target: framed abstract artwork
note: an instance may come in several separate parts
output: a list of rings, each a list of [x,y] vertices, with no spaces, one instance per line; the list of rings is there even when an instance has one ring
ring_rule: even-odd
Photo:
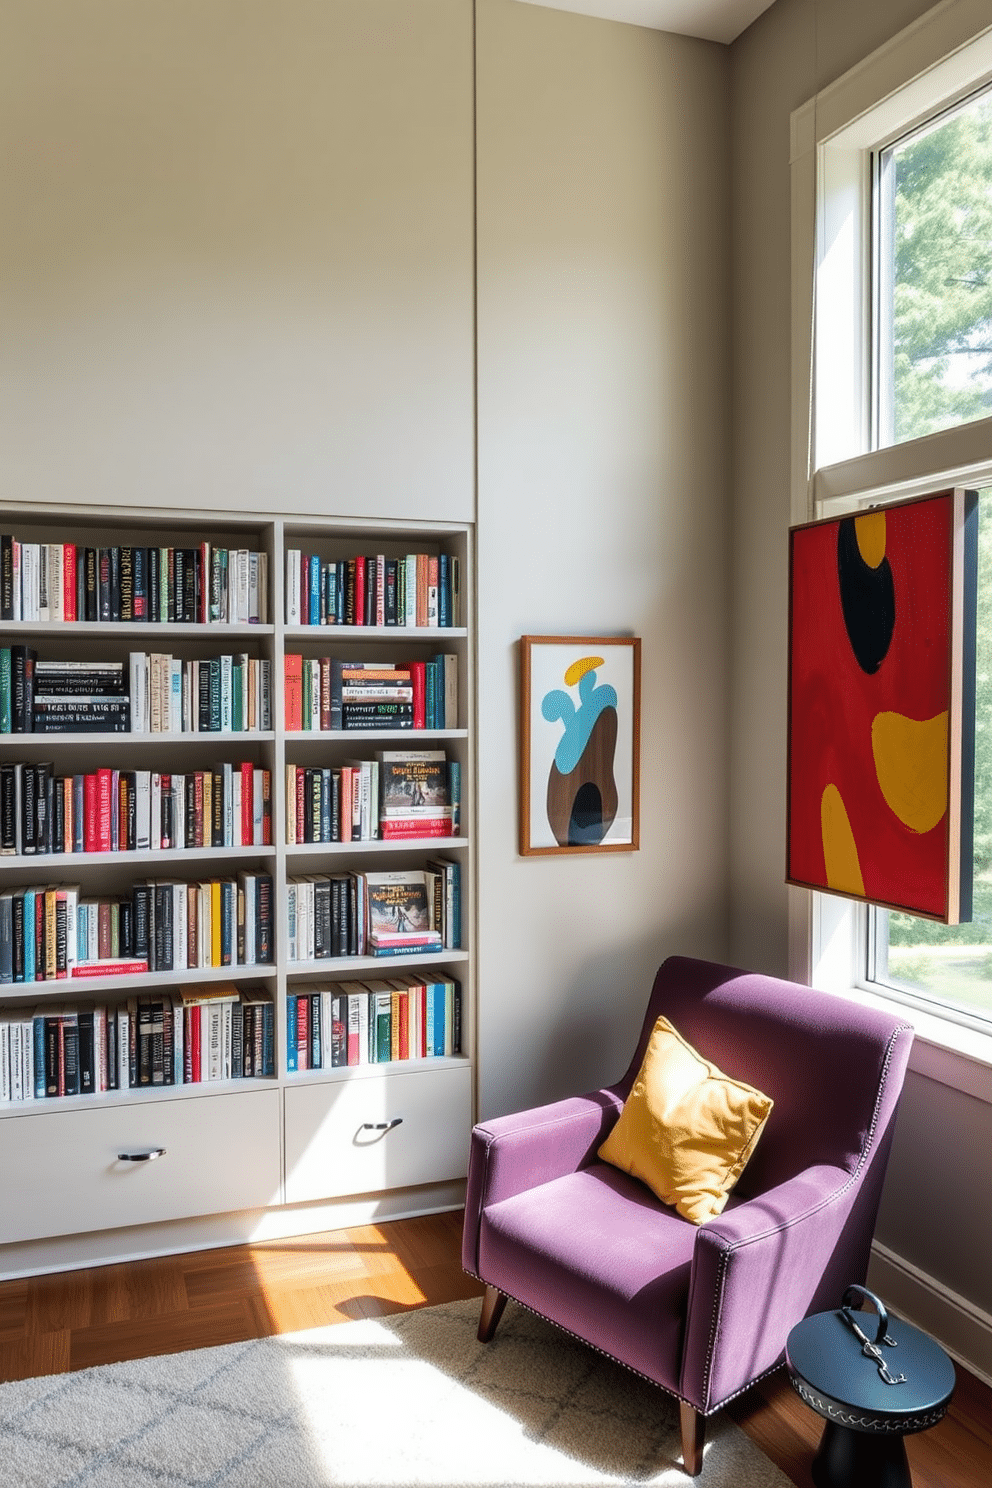
[[[632,637],[596,637],[524,636],[520,642],[521,713],[519,850],[522,855],[632,851],[639,846],[639,766],[640,640]]]
[[[976,494],[957,489],[794,528],[790,534],[790,580],[787,882],[953,923],[971,919],[973,853],[975,645],[978,511]]]

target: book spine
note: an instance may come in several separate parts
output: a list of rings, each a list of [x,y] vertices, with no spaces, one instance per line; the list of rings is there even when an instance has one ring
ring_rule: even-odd
[[[14,539],[12,534],[0,534],[0,622],[14,622],[14,574],[13,553]]]
[[[0,649],[0,733],[9,734],[13,731],[11,647],[3,645]]]
[[[422,838],[447,838],[455,835],[450,814],[442,817],[422,819],[389,818],[381,820],[379,830],[382,840],[396,840]]]
[[[284,712],[285,728],[287,732],[301,731],[303,722],[303,655],[287,654],[284,658]]]

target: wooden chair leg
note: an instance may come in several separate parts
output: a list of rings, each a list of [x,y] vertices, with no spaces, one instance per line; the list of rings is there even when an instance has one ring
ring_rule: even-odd
[[[690,1476],[696,1477],[701,1471],[705,1438],[706,1418],[692,1406],[686,1402],[680,1400],[680,1418],[682,1449],[685,1473]]]
[[[496,1287],[487,1284],[483,1300],[477,1336],[480,1342],[487,1343],[492,1339],[501,1318],[507,1302],[507,1296],[499,1291]]]

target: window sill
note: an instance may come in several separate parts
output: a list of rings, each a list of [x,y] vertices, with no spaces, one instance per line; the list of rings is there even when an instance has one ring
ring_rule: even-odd
[[[851,987],[842,994],[861,1005],[902,1016],[916,1031],[909,1064],[910,1070],[992,1105],[992,1034],[937,1016],[899,998],[886,996],[865,987]]]

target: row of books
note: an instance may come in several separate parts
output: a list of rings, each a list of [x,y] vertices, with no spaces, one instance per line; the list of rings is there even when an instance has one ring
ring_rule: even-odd
[[[206,990],[195,987],[136,997],[120,1003],[41,1004],[0,1015],[0,1103],[105,1093],[109,1091],[273,1076],[275,1071],[274,1005],[269,994],[243,991],[230,984]]]
[[[64,979],[271,963],[273,959],[273,888],[271,875],[244,871],[234,878],[187,882],[149,880],[134,884],[129,892],[119,896],[83,897],[77,884],[29,886],[0,892],[0,984],[25,983]]]
[[[271,772],[248,761],[239,763],[222,762],[209,769],[180,774],[102,768],[86,773],[57,775],[51,762],[0,762],[0,855],[32,855],[271,845],[272,839]]]
[[[363,626],[448,627],[461,625],[461,560],[444,552],[438,555],[413,553],[394,558],[379,554],[335,560],[295,549],[286,549],[285,617],[287,625],[354,625]]]
[[[450,1056],[462,1053],[462,993],[459,981],[411,973],[387,979],[342,982],[287,994],[287,1069],[292,1072]]]
[[[215,546],[205,542],[194,547],[100,546],[22,541],[11,534],[0,534],[0,621],[51,622],[219,623],[248,624],[268,622],[268,556],[265,552]]]
[[[362,729],[452,729],[458,726],[459,700],[457,655],[450,653],[403,663],[344,660],[327,657],[310,658],[294,653],[284,655],[284,715],[287,732]]]
[[[34,648],[16,645],[0,648],[0,733],[101,732],[165,733],[258,731],[271,729],[271,661],[242,653],[187,660],[167,653],[130,652],[127,663],[122,660],[92,661],[39,659]]]
[[[347,871],[291,878],[287,884],[287,959],[293,963],[362,955],[389,957],[461,948],[461,871],[459,862],[443,858],[428,859],[423,868],[380,872]]]
[[[430,751],[378,751],[374,760],[351,760],[338,767],[309,767],[293,764],[286,766],[286,841],[291,844],[384,840],[410,840],[458,836],[460,828],[461,774],[460,761],[448,760],[444,750]]]
[[[137,733],[242,732],[268,731],[272,729],[271,661],[241,653],[198,659],[185,659],[166,653],[130,653],[129,662],[130,731]]]

